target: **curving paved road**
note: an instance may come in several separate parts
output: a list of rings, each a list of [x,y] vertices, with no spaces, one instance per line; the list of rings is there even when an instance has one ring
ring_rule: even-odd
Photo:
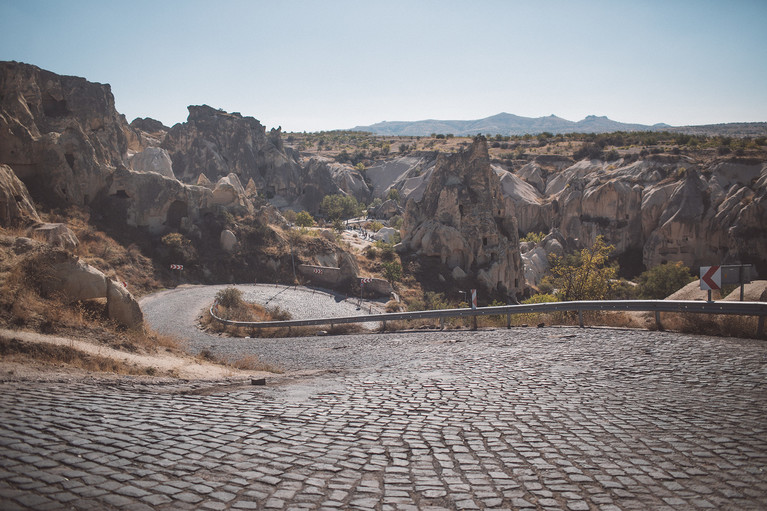
[[[157,333],[173,335],[188,342],[188,350],[195,353],[212,345],[229,342],[220,337],[200,330],[197,326],[198,318],[202,311],[212,303],[216,294],[230,285],[213,285],[209,286],[183,286],[146,296],[139,301],[146,320]],[[363,315],[369,313],[372,307],[373,313],[382,312],[381,302],[363,300],[361,308],[358,299],[329,291],[305,287],[293,287],[281,285],[255,284],[240,284],[235,286],[242,291],[244,300],[269,306],[277,306],[290,312],[294,319],[304,319]]]

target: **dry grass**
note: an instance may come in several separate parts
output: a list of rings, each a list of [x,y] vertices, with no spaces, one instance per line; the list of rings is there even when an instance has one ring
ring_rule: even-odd
[[[284,369],[275,365],[266,363],[260,360],[256,355],[252,354],[247,355],[237,358],[226,358],[220,357],[208,349],[203,349],[196,357],[205,362],[212,363],[243,371],[251,371],[268,372],[278,374],[284,373]]]
[[[26,342],[13,338],[9,339],[0,337],[0,354],[5,362],[28,363],[32,362],[49,366],[66,367],[88,371],[132,375],[155,375],[157,369],[150,367],[141,367],[128,364],[111,358],[86,353],[72,347],[45,343],[38,343]]]
[[[719,315],[695,314],[680,314],[664,313],[660,319],[664,329],[689,333],[718,336],[748,338],[757,338],[758,318],[753,316]]]

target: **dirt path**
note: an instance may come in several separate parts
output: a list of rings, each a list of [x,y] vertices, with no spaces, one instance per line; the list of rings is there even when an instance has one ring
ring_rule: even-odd
[[[174,355],[167,353],[159,353],[151,355],[129,353],[79,340],[31,332],[0,329],[0,338],[15,339],[28,343],[45,343],[66,346],[88,354],[112,359],[126,364],[143,368],[155,368],[157,374],[167,375],[172,374],[182,379],[199,380],[218,380],[230,378],[260,378],[273,374],[259,371],[242,371],[232,368],[206,362],[190,356]],[[24,364],[22,369],[20,364],[13,364],[13,373],[17,376],[33,376],[41,372],[50,373],[50,368],[37,367],[33,364]],[[0,360],[0,369],[7,373],[4,367],[9,362]]]

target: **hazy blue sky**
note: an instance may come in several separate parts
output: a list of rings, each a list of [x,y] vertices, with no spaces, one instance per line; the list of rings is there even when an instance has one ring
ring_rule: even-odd
[[[676,125],[767,120],[767,0],[552,1],[412,0],[171,1],[167,0],[79,1],[0,0],[0,60],[19,60],[59,73],[111,84],[118,110],[128,118],[153,117],[169,125],[186,120],[188,104],[203,104],[256,117],[268,128],[280,125],[287,131],[342,129],[386,120],[475,119],[503,112],[532,117],[554,114],[576,122],[589,114],[605,115],[617,121]]]

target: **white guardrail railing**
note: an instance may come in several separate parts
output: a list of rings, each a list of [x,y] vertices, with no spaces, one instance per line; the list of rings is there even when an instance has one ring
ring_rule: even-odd
[[[511,326],[511,315],[530,313],[547,313],[571,311],[578,312],[580,327],[584,326],[583,311],[611,311],[654,312],[656,324],[659,330],[663,330],[660,312],[713,314],[758,316],[757,338],[761,338],[764,334],[765,317],[767,317],[767,302],[707,301],[641,300],[615,300],[613,301],[577,301],[511,305],[487,307],[434,310],[341,317],[294,320],[252,322],[228,320],[218,317],[214,311],[216,304],[210,307],[211,316],[220,322],[229,325],[256,328],[296,327],[328,324],[332,326],[337,324],[381,322],[385,325],[389,321],[437,318],[442,322],[445,318],[460,317],[472,317],[492,315],[507,315],[507,327]]]

